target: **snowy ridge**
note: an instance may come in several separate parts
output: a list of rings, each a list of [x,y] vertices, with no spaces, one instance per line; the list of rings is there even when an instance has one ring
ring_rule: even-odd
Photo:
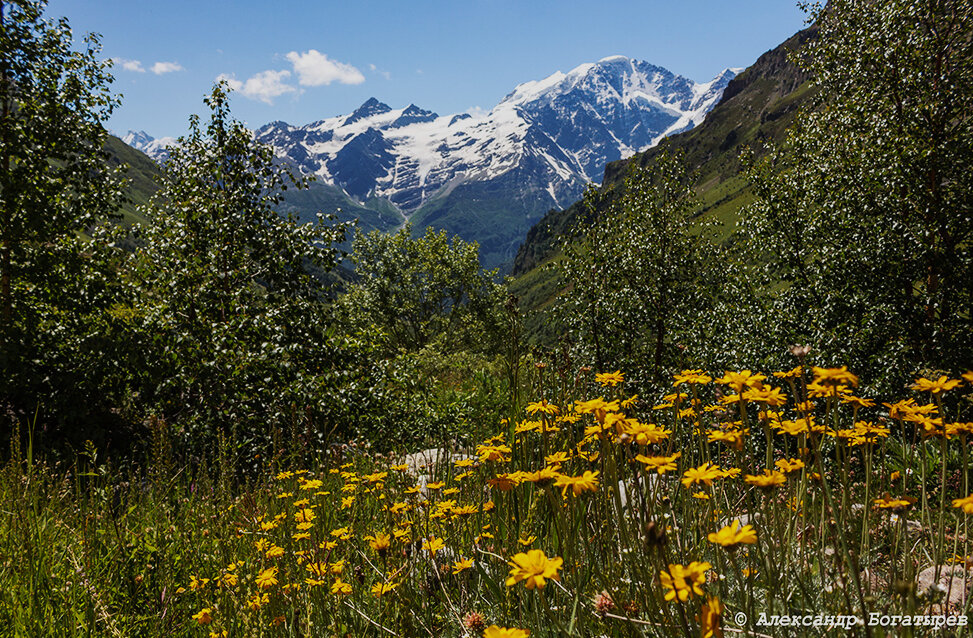
[[[697,83],[650,64],[618,55],[519,85],[488,113],[439,116],[413,105],[395,110],[372,98],[348,116],[337,116],[299,127],[276,121],[257,130],[258,139],[275,147],[280,158],[286,158],[325,181],[342,187],[353,197],[361,201],[369,197],[384,197],[408,213],[417,209],[442,187],[456,180],[492,180],[528,162],[550,176],[542,192],[556,205],[560,199],[571,199],[583,183],[600,180],[606,163],[645,149],[669,135],[696,126],[717,101],[736,70],[728,68],[708,83]],[[349,163],[354,158],[361,167],[350,177]]]
[[[124,136],[118,136],[122,141],[134,148],[157,160],[165,159],[168,155],[166,148],[177,143],[177,139],[173,137],[153,138],[143,131],[133,131],[129,130]]]

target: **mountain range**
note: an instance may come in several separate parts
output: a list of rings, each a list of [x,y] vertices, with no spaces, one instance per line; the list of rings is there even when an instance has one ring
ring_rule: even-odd
[[[732,228],[755,197],[740,155],[745,151],[754,159],[762,158],[769,150],[782,144],[798,113],[812,105],[816,90],[808,73],[797,66],[791,56],[805,47],[816,37],[817,27],[812,26],[797,33],[778,46],[762,55],[727,85],[719,101],[698,126],[667,138],[667,142],[606,165],[595,210],[589,210],[581,200],[566,208],[551,210],[529,230],[519,249],[512,268],[513,282],[510,290],[518,299],[525,316],[525,332],[531,340],[548,344],[557,343],[558,335],[551,332],[551,323],[543,311],[566,291],[555,270],[547,267],[559,259],[563,237],[579,223],[590,223],[624,194],[624,180],[632,164],[651,168],[664,148],[680,157],[680,161],[686,168],[701,204],[693,219],[702,222],[717,221],[723,229],[716,241],[732,241]]]
[[[412,104],[396,110],[372,97],[352,113],[297,126],[277,120],[256,130],[257,139],[272,146],[281,161],[316,179],[310,190],[287,195],[284,207],[306,219],[319,212],[338,212],[339,219],[358,219],[361,228],[391,230],[409,221],[417,233],[431,226],[480,243],[482,263],[489,268],[511,260],[529,229],[549,210],[566,208],[579,198],[587,184],[601,182],[606,165],[653,146],[665,137],[688,130],[701,122],[739,70],[728,68],[707,83],[698,83],[646,62],[616,55],[518,86],[489,111],[441,115]],[[129,132],[122,140],[158,160],[164,160],[169,139],[155,140],[143,132]]]

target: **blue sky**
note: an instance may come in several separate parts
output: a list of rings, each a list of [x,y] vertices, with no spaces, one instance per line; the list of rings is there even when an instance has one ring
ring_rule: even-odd
[[[203,112],[202,99],[218,76],[228,76],[237,89],[232,105],[234,116],[254,127],[277,119],[300,125],[351,111],[372,95],[396,109],[411,103],[444,114],[491,107],[518,84],[617,54],[645,60],[697,81],[707,81],[725,67],[744,67],[803,27],[804,14],[789,0],[685,0],[625,2],[498,0],[356,0],[311,2],[202,0],[50,0],[48,16],[67,16],[77,36],[87,32],[101,33],[105,56],[116,60],[114,90],[123,95],[123,104],[108,124],[114,131],[143,130],[156,137],[183,134],[190,113]]]

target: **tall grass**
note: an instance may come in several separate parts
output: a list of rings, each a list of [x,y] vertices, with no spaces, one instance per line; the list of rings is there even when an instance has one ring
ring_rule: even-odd
[[[563,375],[539,367],[532,372],[534,400],[465,455],[442,454],[429,468],[372,453],[367,448],[346,447],[306,468],[268,465],[261,475],[233,481],[232,441],[226,441],[214,467],[177,468],[167,448],[163,426],[154,428],[154,458],[146,471],[129,470],[123,477],[90,448],[73,466],[48,466],[15,442],[0,482],[4,507],[0,527],[0,625],[14,636],[442,636],[606,636],[821,635],[821,627],[760,627],[760,615],[967,614],[968,518],[973,512],[968,476],[969,400],[973,376],[917,380],[911,398],[885,404],[853,394],[859,380],[845,369],[798,368],[772,376],[730,371],[718,379],[699,370],[676,374],[674,392],[656,403],[626,394],[622,373]]]

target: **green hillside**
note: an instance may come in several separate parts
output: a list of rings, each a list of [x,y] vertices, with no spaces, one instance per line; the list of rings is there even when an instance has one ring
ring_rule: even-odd
[[[741,209],[752,201],[750,186],[742,173],[741,153],[749,147],[758,158],[773,144],[783,140],[786,130],[813,92],[806,75],[788,59],[789,53],[801,48],[814,34],[813,27],[799,32],[774,49],[764,54],[751,66],[730,82],[718,104],[697,128],[668,138],[669,150],[680,154],[694,177],[695,188],[702,203],[699,216],[722,221],[727,228],[732,227]],[[528,333],[538,340],[546,341],[544,330],[545,322],[537,313],[549,306],[560,291],[550,266],[559,254],[558,242],[586,213],[583,202],[577,202],[567,209],[550,211],[529,231],[514,260],[513,271],[515,278],[512,289],[527,314]],[[652,165],[661,150],[656,147],[625,160],[608,164],[602,187],[609,203],[616,198],[631,161],[643,166]]]
[[[145,205],[158,189],[162,173],[158,165],[150,158],[140,151],[131,147],[115,136],[109,134],[106,145],[109,156],[108,162],[111,167],[122,165],[127,165],[126,177],[129,181],[126,191],[127,200],[123,204],[119,212],[123,215],[123,223],[141,222],[146,220],[136,211],[137,207]]]

